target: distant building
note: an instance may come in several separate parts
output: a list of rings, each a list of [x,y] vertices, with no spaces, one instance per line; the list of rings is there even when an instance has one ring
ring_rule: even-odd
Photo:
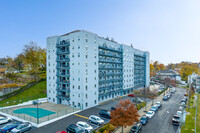
[[[194,72],[192,74],[188,76],[188,83],[190,84],[194,83],[197,77],[198,76],[200,76]]]
[[[7,68],[5,72],[6,74],[9,73],[19,73],[19,70],[16,69],[12,67],[11,68]]]
[[[162,70],[157,72],[156,75],[160,80],[164,80],[166,78],[170,78],[172,80],[176,80],[176,79],[180,80],[180,75],[175,71],[171,69],[167,70]]]
[[[0,65],[0,74],[5,74],[6,68],[6,66],[2,65]]]
[[[149,52],[142,51],[126,45],[120,44],[112,40],[106,39],[95,34],[85,31],[81,30],[77,30],[60,36],[47,37],[47,93],[48,101],[53,103],[69,105],[80,108],[84,109],[95,106],[102,102],[124,95],[131,93],[134,90],[143,88],[149,86],[150,78],[149,65],[150,63]]]
[[[200,91],[200,76],[197,76],[196,79],[195,84],[195,88],[196,86],[197,91]]]

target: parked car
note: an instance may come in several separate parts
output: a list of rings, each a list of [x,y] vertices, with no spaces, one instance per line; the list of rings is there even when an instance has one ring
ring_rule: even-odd
[[[6,133],[10,132],[13,128],[15,128],[20,124],[14,123],[9,123],[11,124],[7,124],[0,128],[0,133]]]
[[[180,116],[182,115],[182,111],[177,111],[176,114]]]
[[[133,98],[133,102],[141,103],[144,102],[142,99],[138,98]]]
[[[90,116],[88,121],[92,123],[94,123],[98,125],[100,125],[104,124],[104,119],[103,121],[100,117],[93,115]]]
[[[189,93],[185,92],[184,96],[188,96],[188,94]]]
[[[180,120],[180,116],[178,115],[174,115],[172,119],[172,124],[175,125],[179,126]]]
[[[85,131],[81,128],[74,124],[70,124],[67,128],[66,131],[69,133],[85,133]]]
[[[135,123],[137,124],[133,125],[130,131],[130,133],[140,133],[142,129],[142,124],[140,123]]]
[[[164,96],[163,97],[164,102],[165,101],[168,100],[168,96],[166,95]]]
[[[110,119],[110,111],[105,110],[101,110],[99,114],[100,116],[106,118]]]
[[[32,129],[32,127],[31,123],[27,122],[23,123],[19,125],[15,128],[10,131],[13,133],[22,133],[28,131]]]
[[[185,102],[186,104],[186,99],[183,98],[181,101],[181,102]]]
[[[182,98],[185,99],[187,102],[187,97],[185,96]]]
[[[160,103],[159,101],[155,103],[158,107],[159,108],[162,106],[161,101]]]
[[[148,124],[148,120],[149,118],[145,115],[144,115],[140,118],[140,122],[142,125],[146,125],[147,122]]]
[[[187,104],[185,102],[180,102],[182,103],[179,105],[184,106]]]
[[[155,105],[151,107],[150,111],[152,111],[156,112],[158,109],[159,108]]]
[[[174,88],[173,88],[171,89],[171,93],[173,93],[177,90]]]
[[[82,129],[87,133],[88,133],[92,132],[93,128],[93,127],[86,123],[87,122],[80,121],[79,122],[78,121],[76,125]]]
[[[167,94],[167,98],[169,99],[171,95],[169,94]]]
[[[55,133],[68,133],[65,131],[58,131]]]
[[[148,118],[152,118],[154,116],[155,112],[153,111],[148,111],[146,115]]]
[[[9,117],[1,117],[0,115],[0,124],[4,124],[12,121],[13,120]]]
[[[135,94],[128,94],[128,97],[135,97]]]
[[[181,106],[179,106],[178,111],[182,111],[183,109],[183,107]]]

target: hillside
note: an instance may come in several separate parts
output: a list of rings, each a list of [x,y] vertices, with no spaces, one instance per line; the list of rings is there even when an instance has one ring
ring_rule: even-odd
[[[29,89],[24,91],[21,93],[7,99],[0,101],[0,106],[16,105],[19,101],[21,103],[26,101],[31,100],[37,99],[38,96],[38,98],[42,98],[46,97],[46,81],[42,81],[40,82],[34,86],[30,88]],[[8,102],[10,103],[7,103]]]

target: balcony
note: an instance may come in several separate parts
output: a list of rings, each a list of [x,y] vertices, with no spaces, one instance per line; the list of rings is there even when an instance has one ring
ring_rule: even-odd
[[[99,84],[100,83],[112,82],[119,81],[123,81],[123,78],[120,78],[116,79],[108,79],[104,80],[103,78],[103,80],[99,80]]]
[[[121,87],[122,89],[123,84],[119,84],[117,85],[105,86],[101,86],[100,85],[99,90],[105,89],[108,89],[117,87]]]
[[[58,73],[57,76],[64,77],[62,76],[66,77],[71,75],[70,74],[64,73]]]
[[[99,59],[99,62],[111,63],[118,64],[122,64],[124,62],[117,60],[111,60]]]
[[[55,90],[63,92],[68,92],[69,94],[70,90],[70,89],[65,90],[67,89],[60,89],[58,88]]]
[[[55,61],[62,62],[66,62],[70,61],[70,58],[65,58],[59,59],[59,58]]]
[[[58,95],[55,97],[63,99],[70,100],[70,96],[68,95]]]
[[[70,42],[65,40],[61,41],[59,41],[61,42],[56,45],[57,48],[61,47],[65,47],[70,45]]]
[[[58,50],[56,54],[59,54],[57,55],[62,54],[69,54],[71,52],[68,50]]]
[[[123,66],[114,67],[112,66],[107,65],[105,66],[99,65],[99,69],[123,69]]]
[[[100,56],[104,56],[118,58],[122,58],[122,55],[114,54],[107,53],[100,51],[99,54]]]
[[[103,46],[99,46],[100,49],[103,49],[116,52],[122,53],[122,49],[121,48],[115,49]]]
[[[64,65],[57,65],[57,69],[70,69],[70,66]]]
[[[113,72],[111,73],[112,72],[108,73],[102,73],[104,72],[100,73],[99,72],[99,76],[110,76],[119,75],[123,75],[123,73],[122,72],[118,73]]]

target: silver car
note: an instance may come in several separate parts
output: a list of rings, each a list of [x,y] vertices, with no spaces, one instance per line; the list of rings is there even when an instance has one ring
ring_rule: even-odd
[[[32,129],[32,125],[30,123],[26,122],[27,123],[23,123],[21,124],[17,127],[11,130],[11,133],[22,133],[28,131]]]
[[[100,117],[93,115],[90,116],[88,121],[92,123],[94,123],[98,125],[100,125],[104,124],[104,119],[103,121]]]

